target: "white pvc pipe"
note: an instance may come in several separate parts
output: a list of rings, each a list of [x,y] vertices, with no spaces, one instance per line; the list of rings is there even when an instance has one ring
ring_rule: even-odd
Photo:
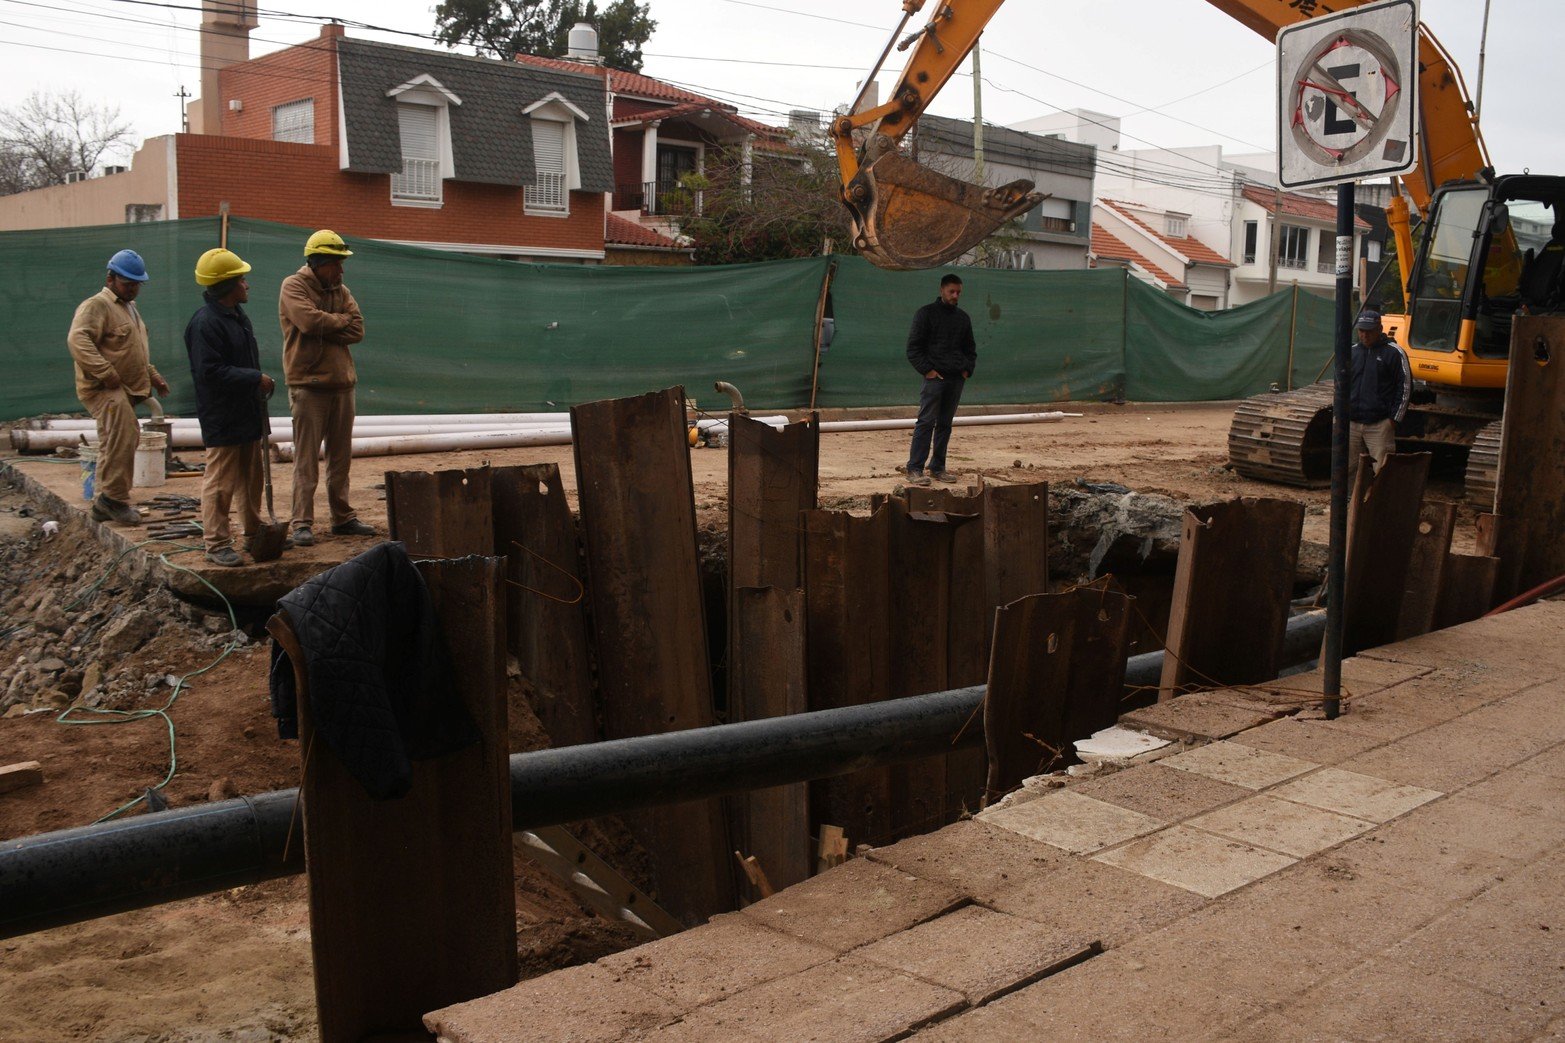
[[[541,424],[568,424],[570,419],[568,411],[554,412],[522,412],[518,413],[381,415],[361,414],[356,417],[355,424],[365,423],[376,426],[419,426],[436,424],[494,428]],[[46,419],[29,422],[27,429],[55,431],[95,430],[95,422],[91,419]],[[198,424],[197,419],[192,417],[175,417],[170,419],[175,427]],[[291,423],[291,416],[272,417],[273,428]]]
[[[354,428],[354,438],[445,434],[488,433],[508,431],[530,432],[568,430],[570,425],[566,424],[539,424],[504,427],[497,425],[479,425],[367,426]],[[50,452],[58,448],[76,447],[84,442],[95,445],[99,439],[96,429],[67,431],[12,429],[11,440],[13,447],[24,452]],[[175,426],[171,432],[171,446],[176,449],[200,449],[205,448],[198,425]],[[275,426],[271,434],[272,443],[292,442],[293,438],[291,426]]]
[[[570,445],[572,441],[571,429],[566,427],[531,430],[520,429],[482,432],[363,438],[354,438],[352,455],[356,457],[413,454],[434,452],[538,446]],[[278,445],[278,454],[282,460],[293,460],[296,451],[294,443],[286,442]]]
[[[1080,413],[1054,412],[958,416],[952,420],[953,426],[985,426],[1060,422],[1067,417],[1081,417]],[[820,427],[823,432],[840,432],[912,429],[916,423],[916,418],[890,419],[822,421]]]

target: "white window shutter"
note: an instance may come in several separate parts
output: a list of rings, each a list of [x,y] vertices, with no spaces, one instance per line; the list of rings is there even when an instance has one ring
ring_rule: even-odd
[[[531,123],[537,177],[535,184],[527,187],[524,193],[524,205],[530,209],[564,212],[567,208],[568,198],[565,182],[566,127],[562,122],[534,118]]]
[[[402,156],[406,159],[434,160],[439,158],[437,109],[432,106],[416,104],[399,104],[398,109]]]
[[[314,99],[304,99],[274,107],[272,111],[273,121],[273,140],[298,143],[313,144],[313,131]]]

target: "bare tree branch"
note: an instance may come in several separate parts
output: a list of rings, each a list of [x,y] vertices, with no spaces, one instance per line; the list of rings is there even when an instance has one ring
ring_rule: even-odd
[[[0,110],[0,194],[9,194],[66,182],[67,175],[74,171],[91,172],[108,151],[130,147],[134,140],[131,125],[120,120],[118,107],[96,105],[85,100],[77,90],[56,93],[35,92],[16,107]]]

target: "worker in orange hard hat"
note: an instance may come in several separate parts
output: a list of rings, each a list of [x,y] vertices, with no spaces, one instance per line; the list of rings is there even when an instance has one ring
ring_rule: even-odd
[[[66,343],[75,363],[76,396],[95,419],[98,438],[95,491],[90,510],[92,519],[140,526],[142,516],[129,503],[139,431],[133,406],[154,394],[168,395],[170,387],[149,360],[149,332],[134,303],[142,286],[149,278],[145,262],[134,250],[120,250],[108,260],[104,287],[76,308]]]
[[[376,530],[358,519],[349,499],[352,430],[354,425],[356,372],[351,346],[364,340],[364,321],[356,300],[343,281],[344,261],[353,254],[339,234],[325,228],[312,234],[304,247],[305,265],[283,281],[278,303],[284,341],[284,368],[293,422],[295,449],[291,535],[294,544],[307,545],[314,543],[314,497],[319,478],[318,454],[323,444],[332,535],[373,536]]]

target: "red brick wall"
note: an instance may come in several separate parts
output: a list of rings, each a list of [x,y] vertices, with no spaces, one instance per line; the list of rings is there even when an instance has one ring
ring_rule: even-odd
[[[315,100],[314,144],[334,145],[338,139],[335,43],[334,37],[342,34],[341,26],[326,26],[316,40],[223,69],[219,75],[222,103],[222,135],[272,139],[272,111],[275,106],[308,98]],[[241,112],[231,112],[229,105],[234,98],[242,102]]]
[[[645,132],[640,128],[615,129],[612,136],[612,146],[615,183],[617,192],[623,187],[639,185],[642,180],[642,157]]]
[[[444,204],[440,208],[393,206],[390,201],[390,175],[358,174],[339,171],[336,145],[306,145],[230,137],[177,135],[179,217],[190,218],[217,215],[220,202],[227,201],[233,215],[287,223],[306,228],[330,227],[345,236],[441,243],[514,245],[518,254],[533,248],[603,250],[604,196],[594,193],[571,192],[568,218],[528,216],[523,212],[523,188],[447,180],[444,185]]]

